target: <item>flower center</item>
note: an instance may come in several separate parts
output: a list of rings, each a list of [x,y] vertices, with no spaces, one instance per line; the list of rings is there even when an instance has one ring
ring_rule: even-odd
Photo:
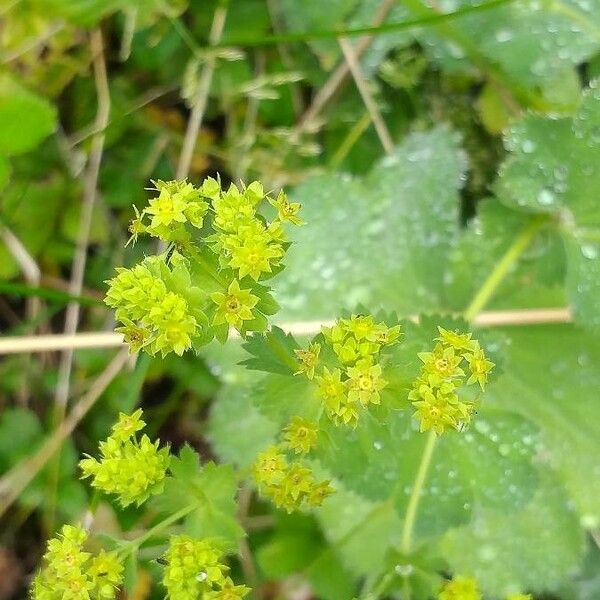
[[[364,391],[368,391],[372,389],[373,385],[373,381],[370,375],[361,375],[358,379],[358,383],[359,389],[363,390]]]
[[[230,295],[227,299],[226,304],[226,308],[228,312],[232,313],[236,313],[238,312],[240,308],[240,304],[239,300],[235,297]]]
[[[435,363],[436,369],[442,372],[446,371],[448,368],[449,364],[447,359],[445,358],[438,358],[440,359],[436,359]]]

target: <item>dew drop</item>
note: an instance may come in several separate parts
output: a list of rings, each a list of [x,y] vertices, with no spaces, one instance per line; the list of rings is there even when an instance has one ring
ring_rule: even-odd
[[[550,206],[555,202],[555,198],[553,193],[549,189],[543,188],[539,193],[537,197],[539,204],[546,206]]]
[[[594,259],[598,258],[598,247],[594,245],[589,244],[585,244],[581,246],[581,252],[584,257],[588,259]]]
[[[527,139],[522,142],[521,147],[522,151],[527,154],[528,154],[532,153],[535,149],[536,147],[534,142],[530,140]]]
[[[499,43],[504,43],[509,41],[513,38],[513,34],[510,30],[504,29],[503,29],[496,31],[495,38]]]
[[[407,577],[411,575],[414,571],[414,566],[411,564],[397,564],[394,568],[395,572],[399,575],[405,577]]]

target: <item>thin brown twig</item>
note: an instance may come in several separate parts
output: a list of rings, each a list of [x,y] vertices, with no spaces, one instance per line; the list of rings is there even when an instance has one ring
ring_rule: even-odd
[[[391,154],[394,148],[394,144],[390,134],[380,112],[365,78],[353,47],[347,39],[342,38],[338,38],[338,42],[354,80],[357,88],[366,107],[376,131],[379,139],[386,153]]]
[[[350,73],[349,66],[346,61],[342,61],[331,74],[326,82],[314,96],[310,105],[302,117],[297,126],[298,131],[304,131],[313,127],[316,120],[323,109]],[[383,0],[375,14],[372,24],[375,27],[382,24],[395,4],[397,0]],[[373,36],[366,35],[360,38],[357,42],[354,51],[357,61],[363,55],[373,40]]]
[[[41,279],[41,270],[35,260],[21,241],[7,226],[0,227],[0,235],[10,253],[18,264],[23,274],[25,281],[33,288],[39,287]],[[17,392],[17,400],[20,405],[27,406],[29,395],[29,384],[30,358],[26,357],[24,366],[22,365],[23,373],[22,382]],[[33,296],[26,299],[25,306],[25,312],[27,320],[35,323],[42,309],[42,302],[40,298]],[[37,328],[33,328],[32,333],[35,334]]]
[[[121,349],[98,377],[94,381],[87,392],[72,409],[67,417],[53,432],[46,441],[34,454],[18,464],[0,478],[0,516],[1,518],[25,488],[60,449],[63,443],[93,406],[112,381],[118,375],[129,360],[129,355],[127,349]]]
[[[105,136],[104,130],[108,122],[110,111],[110,94],[101,32],[98,28],[92,32],[90,38],[90,45],[98,105],[96,118],[98,126],[103,131],[93,136],[88,164],[83,183],[84,187],[75,252],[73,258],[69,288],[69,293],[74,296],[80,296],[82,290],[92,218],[97,195],[97,186],[104,147]],[[66,348],[60,358],[57,383],[54,398],[55,411],[54,420],[60,430],[66,414],[73,363],[74,348]],[[70,302],[66,309],[64,331],[65,335],[72,335],[77,331],[80,315],[80,303]],[[53,528],[59,461],[58,455],[50,480],[51,484],[47,513],[49,530]]]
[[[61,334],[38,336],[15,336],[0,338],[0,355],[7,354],[56,351],[70,347],[74,349],[91,348],[106,348],[119,347],[123,345],[123,339],[121,334],[110,332],[97,332],[95,333],[79,333],[68,336]],[[474,324],[481,327],[508,326],[519,326],[558,323],[568,323],[572,321],[571,311],[567,308],[551,308],[549,309],[530,309],[482,312],[474,320]],[[276,324],[286,332],[299,336],[314,335],[318,333],[323,326],[332,326],[334,320],[314,320],[310,321],[284,322]],[[234,338],[240,335],[233,329],[229,336]],[[414,321],[418,320],[417,314],[406,317]]]
[[[188,176],[196,142],[207,104],[210,88],[215,67],[215,56],[208,56],[202,70],[197,90],[192,102],[192,107],[176,172],[176,179],[183,179]],[[227,6],[225,2],[216,7],[209,37],[209,44],[213,45],[219,42],[223,31],[227,13]]]
[[[94,207],[97,194],[97,184],[104,146],[104,132],[95,135],[93,139],[88,166],[84,181],[84,191],[76,247],[72,265],[69,293],[75,296],[81,295],[84,274],[87,258],[87,251]],[[100,30],[94,30],[91,35],[90,42],[98,101],[97,116],[98,126],[103,130],[108,121],[110,110],[110,95],[105,61],[104,56],[102,35]],[[66,349],[60,361],[58,379],[55,394],[55,404],[58,410],[58,422],[60,423],[64,417],[69,390],[69,386],[73,360],[73,349]],[[72,302],[67,305],[64,330],[65,335],[71,335],[76,332],[80,314],[80,305],[76,302]]]

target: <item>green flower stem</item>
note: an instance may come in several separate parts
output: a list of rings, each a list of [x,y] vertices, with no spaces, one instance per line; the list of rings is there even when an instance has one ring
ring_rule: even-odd
[[[532,218],[507,250],[476,294],[464,313],[464,317],[467,321],[471,321],[482,310],[510,269],[529,245],[536,234],[549,218],[545,214]],[[401,540],[401,550],[406,555],[411,552],[413,533],[422,492],[427,476],[438,437],[434,431],[430,431],[423,452],[407,508],[403,528]],[[404,600],[410,600],[411,591],[409,582],[406,578],[403,586]]]
[[[408,554],[411,551],[413,534],[420,499],[432,458],[438,437],[434,430],[430,430],[425,445],[414,483],[409,500],[403,526],[401,541],[401,549],[404,554]]]
[[[521,232],[507,250],[483,284],[467,308],[464,313],[464,318],[468,321],[472,321],[477,314],[483,309],[492,296],[494,292],[515,262],[529,245],[535,235],[547,221],[547,216],[541,215],[531,219],[529,223]]]
[[[142,544],[155,535],[186,516],[198,507],[198,503],[196,502],[189,505],[161,521],[142,535],[142,536],[126,542],[120,547],[118,554],[121,558],[125,558],[133,552],[137,550]]]

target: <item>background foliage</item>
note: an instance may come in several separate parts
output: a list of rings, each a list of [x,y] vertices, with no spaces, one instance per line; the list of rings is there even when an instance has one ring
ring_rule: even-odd
[[[541,598],[589,600],[600,596],[600,341],[600,203],[600,3],[593,0],[439,0],[337,0],[324,3],[281,0],[179,1],[1,0],[0,13],[0,324],[7,337],[63,331],[66,304],[73,299],[73,260],[83,239],[88,250],[79,302],[81,331],[111,330],[113,316],[100,302],[115,265],[132,264],[154,249],[146,241],[124,249],[133,206],[144,207],[149,178],[173,179],[186,138],[190,110],[207,100],[200,130],[192,134],[191,181],[219,172],[224,181],[260,179],[268,190],[285,186],[308,224],[295,232],[286,270],[274,285],[282,322],[328,320],[345,310],[394,311],[402,318],[424,313],[420,326],[406,321],[407,341],[398,352],[399,365],[430,345],[435,325],[468,308],[467,321],[483,310],[571,308],[571,322],[531,324],[516,317],[510,325],[482,328],[476,333],[499,367],[474,427],[463,435],[450,436],[439,445],[419,509],[412,571],[398,574],[409,579],[420,598],[442,573],[475,575],[490,599],[521,589]],[[177,447],[187,441],[205,458],[230,462],[242,473],[306,397],[304,383],[288,378],[235,342],[197,356],[142,359],[118,374],[74,433],[62,440],[59,461],[27,462],[55,433],[62,409],[52,407],[60,381],[58,353],[5,356],[0,366],[0,503],[4,517],[0,543],[0,598],[21,598],[47,538],[61,522],[80,519],[90,498],[76,476],[76,456],[97,446],[117,414],[142,404],[152,432]],[[237,544],[242,525],[250,532],[239,569],[260,598],[349,598],[374,584],[385,570],[406,559],[394,554],[424,441],[404,413],[392,413],[388,425],[362,421],[356,431],[324,448],[314,466],[333,479],[339,492],[314,512],[289,516],[260,503],[245,486],[234,504],[235,478],[197,469],[193,456],[182,454],[177,480],[218,490],[218,506],[204,506],[191,516],[198,531],[211,532],[215,524]],[[67,396],[77,401],[114,356],[113,349],[76,350]],[[95,527],[114,535],[152,521],[154,507],[141,517],[102,503]],[[336,83],[329,78],[348,63],[336,35],[343,29],[373,35],[360,53],[361,35],[346,37],[359,58],[361,93],[348,72]],[[155,566],[143,562],[129,573],[130,598],[159,598],[161,591],[148,588],[148,574]],[[237,365],[249,352],[272,374],[262,375]],[[98,189],[88,231],[81,211],[90,189]],[[386,144],[370,121],[379,113],[393,145]],[[106,64],[110,106],[103,100],[99,60]],[[215,35],[214,14],[226,16],[221,36]],[[174,488],[168,498],[176,505],[183,490]],[[98,177],[94,177],[94,157],[101,159]]]

